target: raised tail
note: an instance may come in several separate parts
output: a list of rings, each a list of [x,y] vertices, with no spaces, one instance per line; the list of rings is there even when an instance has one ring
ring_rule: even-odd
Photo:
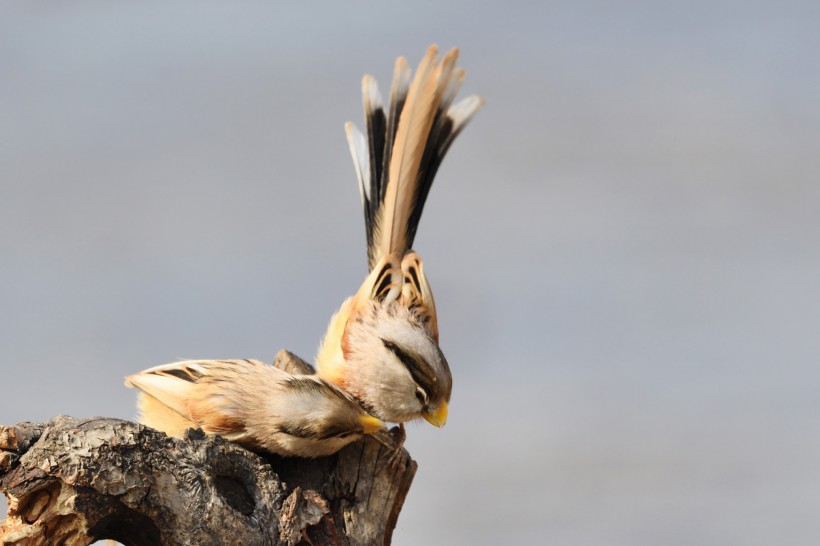
[[[437,45],[429,47],[412,80],[406,58],[397,58],[391,89],[389,108],[386,113],[375,79],[367,74],[363,79],[362,86],[367,138],[349,121],[345,128],[359,183],[365,218],[369,266],[371,270],[382,256],[393,254],[403,256],[412,246],[424,205],[435,175],[447,151],[455,138],[484,102],[479,96],[470,96],[453,105],[454,99],[465,77],[465,69],[454,67],[459,53],[454,47],[439,61]]]

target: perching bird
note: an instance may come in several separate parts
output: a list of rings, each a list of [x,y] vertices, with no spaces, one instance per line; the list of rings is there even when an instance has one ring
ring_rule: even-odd
[[[453,48],[439,61],[437,46],[430,46],[412,78],[406,59],[399,57],[395,64],[389,107],[386,112],[375,79],[367,74],[362,82],[367,138],[349,122],[345,127],[362,198],[366,229],[370,273],[354,296],[347,299],[331,320],[316,359],[318,375],[355,396],[369,412],[383,420],[401,423],[422,417],[439,428],[446,422],[452,386],[451,372],[439,345],[435,302],[419,257],[411,249],[425,202],[438,167],[454,139],[484,102],[480,97],[470,96],[453,105],[453,100],[463,82],[465,71],[455,66],[459,51]]]
[[[288,456],[315,457],[329,455],[365,435],[380,433],[387,429],[382,421],[367,414],[355,400],[331,384],[313,375],[293,375],[255,360],[207,360],[179,362],[154,367],[126,378],[126,385],[140,390],[138,402],[141,423],[178,437],[188,428],[200,428],[206,433],[222,436],[252,450],[263,450]]]

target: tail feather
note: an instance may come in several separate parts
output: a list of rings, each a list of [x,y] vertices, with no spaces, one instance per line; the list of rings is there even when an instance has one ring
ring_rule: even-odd
[[[405,57],[399,57],[396,61],[394,69],[394,75],[391,87],[389,114],[389,122],[386,136],[387,140],[384,156],[382,160],[385,172],[389,167],[396,132],[401,114],[405,104],[411,81],[411,70]],[[387,183],[386,177],[381,184],[380,202],[384,200]]]
[[[370,226],[373,220],[373,182],[370,157],[365,136],[350,122],[345,123],[345,130],[357,178],[359,182],[359,187],[365,219],[366,226]],[[366,232],[368,248],[372,247],[372,231],[368,228]],[[377,186],[374,191],[378,194]]]
[[[410,216],[408,224],[408,236],[411,246],[416,233],[426,199],[441,163],[453,141],[485,102],[480,96],[472,95],[460,101],[455,105],[448,108],[445,114],[439,117],[438,121],[430,135],[419,175],[418,192],[414,208]]]
[[[389,110],[386,116],[375,79],[365,75],[362,86],[367,135],[366,143],[363,135],[350,124],[345,126],[362,196],[368,246],[369,265],[371,270],[382,256],[393,254],[404,255],[412,245],[425,201],[440,163],[453,140],[482,104],[480,97],[471,97],[451,106],[465,76],[465,70],[455,67],[459,51],[453,48],[439,63],[437,46],[431,46],[420,63],[413,78],[406,60],[401,56],[396,61],[391,89]]]
[[[409,89],[406,102],[399,118],[388,174],[386,194],[376,222],[376,232],[375,241],[377,253],[381,255],[397,254],[401,256],[409,246],[407,238],[407,224],[412,206],[421,160],[432,123],[441,95],[438,88],[443,64],[439,65],[437,61],[438,54],[436,46],[431,46],[420,63]]]
[[[365,113],[367,140],[367,157],[369,158],[370,184],[368,185],[370,198],[367,206],[370,210],[365,214],[369,214],[374,219],[377,212],[377,206],[381,198],[381,185],[383,166],[379,159],[384,155],[386,128],[386,118],[382,98],[376,80],[371,75],[366,75],[362,82],[363,104]],[[372,244],[369,239],[368,247]]]

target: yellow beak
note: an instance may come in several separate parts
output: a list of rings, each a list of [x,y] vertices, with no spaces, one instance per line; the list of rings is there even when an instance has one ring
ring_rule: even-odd
[[[423,418],[433,425],[440,428],[446,424],[448,413],[448,406],[446,402],[442,402],[440,406],[434,411],[430,412],[426,411],[422,414]]]
[[[363,434],[372,434],[381,430],[384,430],[386,427],[385,423],[378,419],[372,416],[368,415],[362,415],[359,419],[363,427]]]

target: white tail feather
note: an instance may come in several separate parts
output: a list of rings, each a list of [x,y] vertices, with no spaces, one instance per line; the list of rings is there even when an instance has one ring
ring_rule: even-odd
[[[351,121],[345,124],[345,131],[347,138],[351,155],[354,163],[355,172],[359,182],[359,186],[361,197],[363,202],[371,200],[370,190],[371,184],[370,185],[371,176],[369,154],[366,138]]]
[[[484,99],[476,94],[463,99],[448,109],[447,114],[453,121],[453,132],[456,133],[462,129],[472,118],[484,103]]]

